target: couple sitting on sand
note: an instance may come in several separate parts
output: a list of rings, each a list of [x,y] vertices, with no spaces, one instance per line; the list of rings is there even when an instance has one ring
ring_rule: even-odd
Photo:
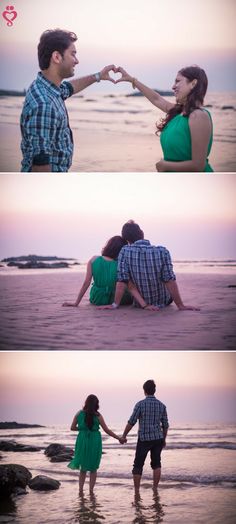
[[[122,444],[127,442],[126,437],[138,420],[139,420],[138,438],[133,468],[132,472],[133,476],[135,492],[138,496],[143,468],[147,454],[150,452],[151,458],[151,467],[153,471],[153,489],[157,489],[161,474],[161,452],[166,444],[166,438],[169,426],[166,406],[159,400],[155,396],[156,386],[154,380],[147,380],[143,386],[145,398],[137,403],[121,437],[108,428],[103,417],[99,411],[99,401],[96,395],[91,394],[87,397],[83,409],[77,412],[72,422],[71,431],[79,431],[76,442],[74,457],[67,466],[73,470],[80,470],[79,481],[79,489],[80,495],[82,495],[87,472],[90,471],[90,493],[93,493],[94,488],[102,454],[102,439],[99,429],[100,425],[104,431]]]
[[[179,310],[199,310],[195,307],[184,305],[178,289],[169,251],[164,247],[151,245],[149,241],[144,239],[144,234],[138,224],[131,220],[122,227],[122,236],[115,236],[111,238],[103,249],[101,256],[94,256],[89,260],[85,279],[75,302],[64,302],[62,306],[78,306],[88,288],[93,280],[90,292],[90,302],[104,309],[115,309],[122,305],[134,303],[135,306],[150,310],[158,310],[169,305],[174,301]]]

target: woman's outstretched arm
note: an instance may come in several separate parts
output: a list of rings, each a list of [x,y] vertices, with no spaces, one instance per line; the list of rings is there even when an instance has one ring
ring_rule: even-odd
[[[106,433],[116,439],[120,441],[121,445],[122,444],[126,442],[126,439],[122,437],[120,437],[113,432],[113,431],[109,429],[104,420],[103,416],[100,413],[98,417],[101,426],[102,428],[105,432]]]
[[[132,83],[132,86],[136,88],[155,106],[166,113],[175,105],[169,102],[158,93],[154,90],[142,83],[137,79],[128,74],[122,67],[118,67],[117,69],[116,67],[116,72],[120,72],[122,75],[120,79],[116,80],[116,83],[122,82],[124,81]]]
[[[77,298],[75,302],[65,302],[61,305],[66,306],[77,307],[81,301],[84,295],[91,283],[92,277],[92,262],[98,257],[92,257],[87,264],[87,268],[86,275],[84,281],[80,290]]]

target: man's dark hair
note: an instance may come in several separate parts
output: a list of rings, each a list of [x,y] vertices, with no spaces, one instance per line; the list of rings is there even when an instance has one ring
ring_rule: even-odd
[[[143,385],[144,392],[148,395],[154,395],[155,391],[156,391],[156,387],[155,382],[151,379],[149,380],[147,380]]]
[[[122,235],[123,239],[130,243],[134,243],[135,241],[140,240],[144,238],[144,234],[142,230],[140,229],[139,225],[134,222],[134,221],[131,220],[129,221],[123,225],[122,230]]]
[[[51,57],[54,51],[57,51],[63,56],[64,51],[74,42],[78,39],[75,33],[59,29],[49,30],[44,31],[40,38],[38,46],[38,56],[39,66],[42,71],[48,68],[50,64]]]

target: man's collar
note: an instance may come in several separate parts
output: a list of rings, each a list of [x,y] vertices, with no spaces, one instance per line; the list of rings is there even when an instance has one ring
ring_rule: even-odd
[[[56,86],[54,83],[49,80],[43,75],[41,71],[38,73],[37,80],[41,82],[42,82],[45,87],[50,90],[56,95],[61,96],[61,92],[60,87]]]

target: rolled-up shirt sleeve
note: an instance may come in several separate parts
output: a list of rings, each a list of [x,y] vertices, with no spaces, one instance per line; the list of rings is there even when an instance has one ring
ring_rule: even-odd
[[[127,283],[130,279],[130,277],[129,266],[127,262],[126,247],[122,248],[119,254],[118,260],[117,275],[117,281],[120,282],[125,282]]]
[[[135,425],[140,415],[140,405],[138,402],[135,406],[132,414],[128,421],[129,424],[133,426],[134,425]]]
[[[162,255],[162,264],[161,279],[163,282],[167,282],[170,280],[176,280],[176,278],[175,274],[173,270],[173,266],[171,258],[169,251],[165,248],[163,248]]]

